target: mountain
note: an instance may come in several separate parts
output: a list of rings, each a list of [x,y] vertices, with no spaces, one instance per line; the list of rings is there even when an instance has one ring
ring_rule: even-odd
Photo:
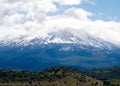
[[[0,86],[19,86],[17,85],[22,86],[103,86],[103,82],[99,80],[94,79],[75,69],[66,67],[53,67],[55,68],[50,68],[45,70],[41,72],[35,72],[19,71],[8,71],[6,70],[0,71]]]
[[[12,69],[29,70],[36,71],[43,70],[43,69],[55,66],[66,66],[75,67],[79,69],[89,69],[99,67],[118,66],[120,66],[120,55],[119,50],[120,52],[120,47],[109,42],[99,38],[100,37],[95,37],[87,33],[81,32],[80,31],[78,35],[77,32],[75,32],[60,30],[62,31],[55,31],[47,33],[42,34],[39,36],[34,37],[32,36],[21,36],[17,38],[13,39],[8,37],[8,40],[7,38],[0,41],[0,60],[0,69]]]

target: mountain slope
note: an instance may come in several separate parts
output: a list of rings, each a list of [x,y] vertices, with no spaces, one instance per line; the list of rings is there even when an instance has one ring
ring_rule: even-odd
[[[83,73],[74,69],[65,67],[54,67],[56,68],[52,68],[42,71],[44,72],[33,72],[17,71],[0,71],[0,78],[1,76],[0,81],[1,83],[0,84],[1,86],[6,84],[8,86],[8,85],[12,85],[16,86],[18,85],[22,86],[27,85],[42,86],[103,86],[103,82],[99,80],[97,80],[87,76]]]
[[[55,32],[55,31],[47,33],[44,33],[45,35],[29,38],[27,37],[29,36],[24,36],[17,38],[9,40],[6,40],[0,41],[0,59],[2,59],[0,62],[0,69],[13,69],[32,70],[36,70],[34,71],[42,70],[49,67],[58,66],[73,66],[79,68],[90,68],[101,67],[116,66],[120,66],[120,55],[119,50],[120,52],[120,47],[115,45],[111,43],[101,39],[98,37],[93,37],[92,35],[82,32],[81,32],[78,34],[70,31],[66,31],[62,30],[63,31],[59,31]],[[83,37],[84,35],[84,39]]]
[[[97,48],[90,46],[85,46],[78,44],[39,44],[34,44],[36,45],[20,46],[0,46],[0,59],[2,59],[0,62],[0,69],[14,69],[31,70],[40,70],[44,69],[48,67],[65,65],[68,66],[75,66],[79,68],[93,68],[98,67],[115,66],[119,66],[120,64],[120,60],[119,55],[120,57],[119,48],[114,47],[110,50],[106,48]]]

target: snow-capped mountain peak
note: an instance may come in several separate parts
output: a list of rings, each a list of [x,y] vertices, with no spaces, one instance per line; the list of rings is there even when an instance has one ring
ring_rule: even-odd
[[[22,46],[34,45],[39,44],[39,45],[42,44],[52,44],[50,43],[57,44],[79,44],[81,46],[90,46],[98,48],[106,48],[106,47],[110,49],[112,45],[112,43],[110,43],[101,39],[97,37],[95,37],[83,31],[73,31],[61,30],[57,30],[55,31],[51,31],[41,34],[38,36],[38,35],[35,37],[30,36],[28,35],[24,36],[20,36],[16,38],[12,39],[4,40],[0,41],[0,44],[5,45],[11,45],[15,46],[13,45]]]

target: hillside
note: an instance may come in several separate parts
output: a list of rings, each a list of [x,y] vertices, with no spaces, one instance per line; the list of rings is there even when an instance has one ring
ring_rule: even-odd
[[[120,68],[118,67],[109,67],[107,68],[103,68],[99,69],[98,67],[98,69],[94,69],[89,71],[85,71],[87,75],[100,80],[104,81],[104,84],[107,84],[107,86],[120,86]]]
[[[120,68],[118,67],[109,67],[107,68],[95,69],[88,71],[87,72],[88,75],[101,80],[107,80],[120,79]]]
[[[83,73],[74,69],[66,67],[57,67],[53,68],[47,69],[41,72],[35,72],[19,71],[0,71],[0,86],[103,86],[103,82],[99,80],[94,79],[90,77],[89,77]]]

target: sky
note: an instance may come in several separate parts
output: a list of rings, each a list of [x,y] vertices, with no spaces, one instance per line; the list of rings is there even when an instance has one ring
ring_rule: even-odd
[[[113,20],[111,19],[115,20],[114,19],[118,21],[120,20],[120,15],[119,17],[120,13],[119,8],[120,7],[119,2],[120,4],[120,0],[94,0],[95,4],[94,2],[94,6],[91,6],[91,4],[88,4],[84,3],[79,6],[83,8],[86,10],[96,14],[96,15],[100,17],[97,17],[103,20]]]
[[[85,38],[86,39],[84,35],[87,35],[88,34],[94,37],[96,37],[108,42],[112,43],[116,45],[120,45],[120,15],[119,7],[120,0],[0,0],[0,41],[10,42],[11,41],[18,41],[18,43],[21,38],[24,38],[25,41],[29,41],[35,38],[40,38],[44,39],[50,32],[55,32],[63,30],[64,31],[69,31],[76,36]],[[81,34],[82,31],[85,34]]]

